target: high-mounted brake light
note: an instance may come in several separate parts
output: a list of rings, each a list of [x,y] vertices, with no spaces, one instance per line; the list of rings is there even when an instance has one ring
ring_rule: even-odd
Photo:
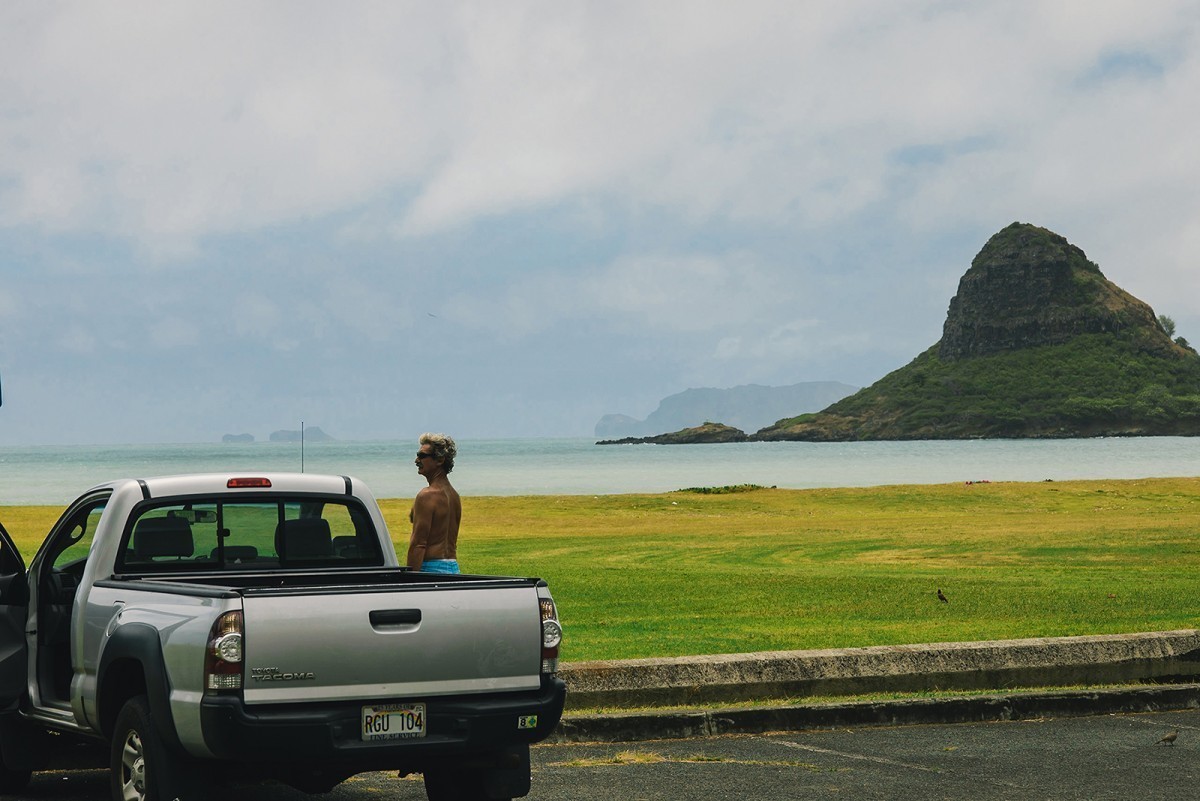
[[[232,611],[221,614],[213,624],[206,650],[204,687],[206,692],[236,691],[242,689],[243,641],[243,617],[241,611]]]
[[[270,488],[272,485],[270,479],[263,477],[242,477],[238,478],[230,478],[227,483],[227,488],[233,489],[236,488]]]
[[[559,647],[562,641],[563,629],[557,618],[556,608],[553,599],[543,597],[539,599],[542,624],[542,673],[556,673],[559,654]]]

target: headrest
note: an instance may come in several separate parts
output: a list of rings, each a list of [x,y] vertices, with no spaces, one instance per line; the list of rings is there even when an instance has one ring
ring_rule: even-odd
[[[141,560],[147,560],[159,557],[189,557],[193,555],[194,545],[191,529],[187,521],[180,517],[153,517],[140,519],[134,531],[133,540],[134,558]]]
[[[333,538],[332,543],[334,553],[339,556],[345,558],[360,558],[360,552],[358,538],[354,535],[344,535]]]
[[[332,537],[328,521],[320,518],[304,518],[284,521],[277,526],[275,536],[276,552],[283,562],[301,559],[308,559],[328,557],[333,555]]]

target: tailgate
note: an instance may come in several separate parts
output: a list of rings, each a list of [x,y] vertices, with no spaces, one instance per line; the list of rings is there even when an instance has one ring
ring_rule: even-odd
[[[247,704],[408,697],[534,689],[540,686],[541,624],[536,588],[530,585],[471,588],[427,584],[419,589],[351,592],[332,589],[326,594],[247,595],[244,600],[245,662],[244,697]]]

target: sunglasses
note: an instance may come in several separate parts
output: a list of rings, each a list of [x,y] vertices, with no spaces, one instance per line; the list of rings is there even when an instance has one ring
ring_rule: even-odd
[[[432,458],[435,456],[431,453],[423,452],[416,452],[416,459]]]

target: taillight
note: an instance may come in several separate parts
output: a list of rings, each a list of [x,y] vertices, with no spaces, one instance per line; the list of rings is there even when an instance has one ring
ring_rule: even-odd
[[[553,600],[547,597],[539,598],[540,603],[542,634],[542,673],[555,673],[557,669],[560,645],[562,640],[563,632],[562,627],[557,618],[556,608]]]
[[[213,625],[206,650],[204,687],[207,692],[238,691],[242,688],[243,664],[243,617],[241,611],[232,611],[221,614]]]

